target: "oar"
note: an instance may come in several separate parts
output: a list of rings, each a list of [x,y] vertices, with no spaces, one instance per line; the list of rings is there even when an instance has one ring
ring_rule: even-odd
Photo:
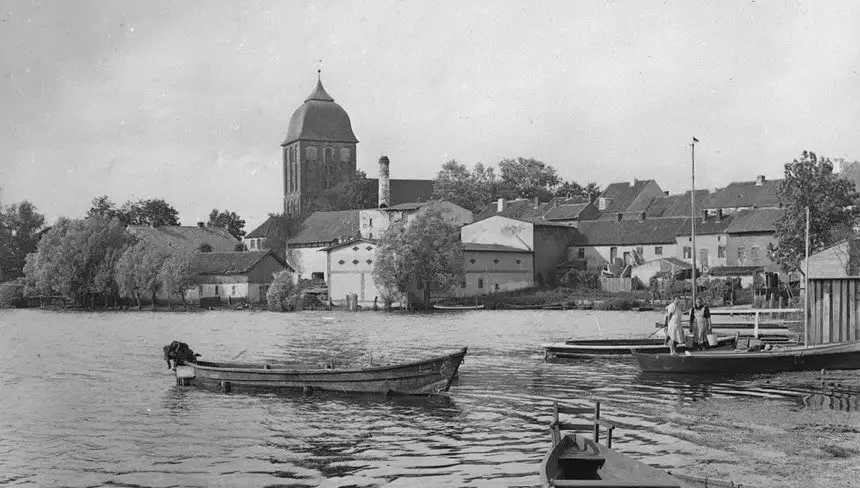
[[[236,360],[237,359],[241,356],[246,352],[247,352],[247,348],[236,355],[232,360]]]

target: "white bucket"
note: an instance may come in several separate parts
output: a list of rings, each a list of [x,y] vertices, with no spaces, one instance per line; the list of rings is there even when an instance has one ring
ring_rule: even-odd
[[[714,347],[718,345],[718,338],[716,334],[707,334],[707,339],[709,346]]]

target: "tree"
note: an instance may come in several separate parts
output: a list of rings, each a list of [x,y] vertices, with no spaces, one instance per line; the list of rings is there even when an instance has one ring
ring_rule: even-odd
[[[122,255],[116,265],[115,277],[120,294],[127,297],[136,297],[139,309],[141,306],[140,293],[146,293],[150,295],[152,309],[156,308],[156,294],[162,289],[163,283],[161,278],[163,266],[168,257],[167,252],[142,241],[128,248]]]
[[[501,179],[502,193],[505,198],[538,198],[543,201],[551,198],[556,188],[561,182],[554,167],[535,159],[518,157],[517,159],[504,159],[499,164]]]
[[[492,167],[486,167],[481,163],[477,163],[472,170],[454,160],[445,162],[434,180],[433,193],[433,199],[439,201],[448,201],[476,213],[481,211],[488,203],[497,198],[499,190],[499,181]]]
[[[566,197],[570,196],[575,197],[582,197],[586,200],[597,197],[602,191],[598,184],[595,182],[589,182],[585,187],[574,181],[565,181],[555,190],[554,195],[557,197]]]
[[[803,151],[800,159],[785,165],[784,179],[779,188],[779,200],[787,212],[775,223],[777,246],[769,245],[768,252],[772,259],[780,265],[785,272],[797,271],[805,255],[806,223],[806,208],[810,208],[810,253],[816,252],[837,242],[845,236],[853,234],[852,229],[858,218],[858,209],[854,207],[858,196],[853,182],[840,179],[833,172],[832,162],[809,151]]]
[[[223,212],[219,212],[217,209],[213,209],[210,213],[208,222],[211,226],[227,229],[229,233],[238,239],[240,239],[247,234],[244,230],[245,222],[239,215],[234,212],[229,211],[225,209]]]
[[[191,252],[183,252],[170,255],[164,262],[159,274],[159,279],[162,285],[162,289],[167,293],[169,301],[171,295],[180,294],[184,306],[187,306],[185,295],[187,289],[196,285],[196,263],[197,257],[195,253]]]
[[[110,218],[117,218],[125,225],[129,225],[129,216],[118,209],[113,201],[106,195],[92,199],[92,206],[87,212],[86,217],[99,216]]]
[[[449,290],[454,286],[458,285],[465,280],[463,250],[460,240],[460,232],[459,225],[446,217],[444,208],[431,204],[419,211],[413,221],[400,220],[390,227],[381,240],[377,248],[373,274],[374,279],[382,288],[385,294],[384,299],[388,307],[392,301],[400,299],[410,286],[415,285],[426,294],[433,290]]]
[[[26,200],[6,207],[0,215],[0,279],[6,280],[23,276],[27,254],[35,251],[45,223],[45,219],[43,215],[36,211],[36,207],[30,202]]]
[[[334,199],[333,210],[346,210],[376,208],[378,203],[378,196],[374,191],[372,183],[368,179],[365,172],[361,170],[356,170],[353,174],[348,177],[345,184]]]
[[[180,225],[178,218],[178,211],[171,205],[162,199],[141,199],[136,202],[127,201],[120,210],[127,218],[130,225],[146,225],[154,227],[165,226],[176,226]]]
[[[287,311],[295,311],[300,293],[297,286],[294,284],[292,275],[289,270],[285,269],[281,271],[274,273],[272,282],[267,293],[267,306],[270,311],[282,312]]]
[[[212,252],[213,252],[213,248],[211,244],[206,242],[202,242],[198,247],[198,251],[203,253]]]
[[[82,305],[88,297],[92,301],[97,296],[107,297],[113,285],[108,276],[118,257],[117,251],[129,245],[133,240],[119,220],[95,215],[86,219],[71,220],[62,219],[41,237],[39,242],[38,251],[27,256],[25,270],[28,279],[41,291],[59,293]]]

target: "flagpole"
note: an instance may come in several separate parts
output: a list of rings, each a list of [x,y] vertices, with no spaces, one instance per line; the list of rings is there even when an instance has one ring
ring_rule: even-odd
[[[804,286],[805,290],[804,297],[804,346],[807,346],[809,341],[808,333],[809,323],[809,268],[808,264],[810,243],[810,207],[806,206],[806,225],[805,248],[804,275]]]
[[[696,263],[696,240],[695,225],[696,221],[695,198],[695,143],[699,141],[694,136],[691,145],[692,178],[691,207],[691,219],[692,253],[692,307],[695,307],[696,303],[696,290],[697,286],[696,273],[697,268]]]

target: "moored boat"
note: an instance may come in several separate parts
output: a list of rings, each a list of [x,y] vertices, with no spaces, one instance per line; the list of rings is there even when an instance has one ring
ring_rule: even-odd
[[[195,358],[168,358],[165,348],[165,359],[174,359],[177,384],[208,386],[215,386],[227,391],[238,388],[267,388],[321,390],[356,393],[434,394],[448,391],[467,351],[466,347],[457,352],[424,360],[388,365],[373,365],[365,367],[333,368],[302,368],[271,363],[244,363],[199,361]]]
[[[584,340],[569,340],[562,343],[541,344],[545,351],[545,357],[568,358],[613,358],[631,355],[631,348],[641,352],[659,353],[669,352],[669,348],[664,339],[606,339]],[[718,337],[718,347],[735,344],[736,336]],[[684,350],[684,344],[678,346],[679,350]]]
[[[644,353],[633,350],[633,355],[641,371],[651,373],[699,374],[723,375],[728,374],[815,370],[828,369],[860,369],[860,340],[850,342],[803,346],[774,347],[770,350],[750,352],[746,351],[700,351],[680,355]]]
[[[440,310],[453,310],[457,311],[464,310],[479,310],[485,308],[485,304],[467,305],[455,305],[437,304],[433,304],[432,308]]]

